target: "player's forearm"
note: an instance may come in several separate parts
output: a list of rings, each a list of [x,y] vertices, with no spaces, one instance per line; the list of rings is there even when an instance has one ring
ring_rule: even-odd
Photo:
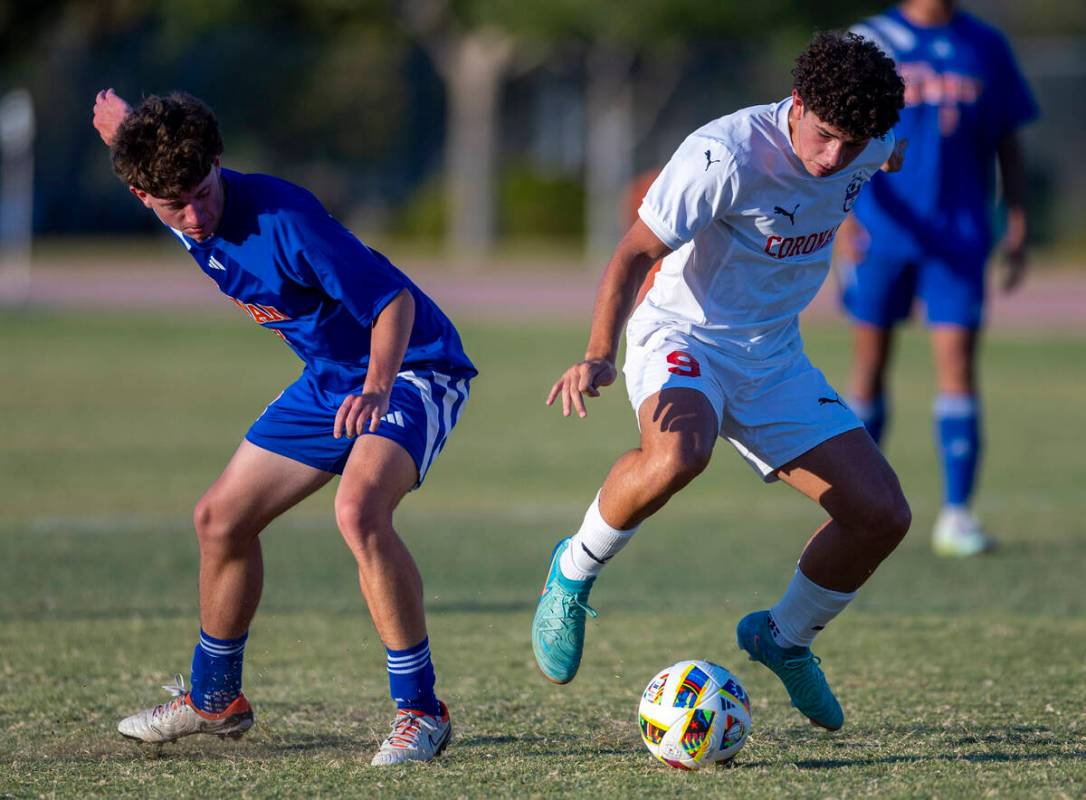
[[[405,288],[379,314],[372,327],[370,357],[363,392],[380,394],[389,392],[401,367],[414,323],[415,306],[413,298],[409,290]]]
[[[1017,133],[1013,132],[1004,136],[997,145],[997,152],[1004,204],[1009,211],[1021,216],[1024,225],[1026,189],[1024,157],[1020,139]]]
[[[620,246],[607,266],[598,287],[589,342],[585,354],[585,360],[604,359],[612,362],[616,359],[622,328],[630,314],[639,289],[656,259],[644,252],[623,250]]]

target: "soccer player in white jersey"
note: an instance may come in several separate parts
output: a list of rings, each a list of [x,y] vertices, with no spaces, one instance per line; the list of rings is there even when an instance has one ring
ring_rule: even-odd
[[[840,613],[909,529],[910,511],[896,476],[854,414],[804,354],[797,316],[815,295],[828,272],[832,238],[866,182],[878,169],[899,169],[903,155],[890,133],[903,105],[903,85],[891,61],[875,45],[853,34],[820,33],[796,61],[792,96],[772,104],[744,109],[704,125],[683,142],[645,196],[637,219],[617,247],[600,281],[587,352],[554,383],[546,402],[561,400],[563,414],[587,415],[583,395],[594,397],[615,379],[619,335],[651,264],[665,258],[654,284],[627,324],[626,384],[640,429],[640,446],[619,456],[576,533],[556,545],[532,627],[533,650],[542,673],[555,684],[573,680],[581,660],[589,592],[602,567],[630,541],[637,528],[706,467],[718,436],[728,440],[766,482],[780,479],[820,504],[830,517],[809,539],[785,593],[772,608],[751,613],[738,623],[738,645],[780,677],[794,705],[814,723],[832,731],[842,727],[844,715],[809,647],[815,635]]]

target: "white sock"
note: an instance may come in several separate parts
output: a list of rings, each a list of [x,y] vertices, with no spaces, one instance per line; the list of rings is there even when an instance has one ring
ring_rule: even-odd
[[[849,604],[857,592],[846,593],[829,590],[814,583],[797,568],[782,597],[770,610],[770,615],[777,627],[771,627],[775,641],[782,647],[802,646],[809,647],[817,634]]]
[[[581,526],[560,558],[560,571],[567,579],[583,581],[598,575],[605,563],[631,540],[638,526],[625,531],[619,530],[608,524],[601,515],[599,508],[599,492],[588,509]]]

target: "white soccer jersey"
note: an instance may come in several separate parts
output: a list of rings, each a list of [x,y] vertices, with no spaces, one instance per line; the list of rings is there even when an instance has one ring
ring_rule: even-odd
[[[893,134],[872,141],[850,165],[834,175],[816,178],[807,172],[793,149],[787,120],[793,100],[789,98],[773,104],[751,107],[717,119],[689,135],[649,189],[638,211],[642,220],[672,252],[664,260],[650,292],[629,321],[628,339],[636,345],[661,326],[673,327],[743,358],[765,359],[783,351],[798,337],[798,313],[812,301],[828,272],[833,238],[864,184],[893,152]]]

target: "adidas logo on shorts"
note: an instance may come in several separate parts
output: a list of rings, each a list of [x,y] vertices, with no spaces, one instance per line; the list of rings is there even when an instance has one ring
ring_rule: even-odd
[[[383,422],[401,427],[405,427],[405,423],[402,415],[402,411],[396,411],[390,412],[380,419]]]

